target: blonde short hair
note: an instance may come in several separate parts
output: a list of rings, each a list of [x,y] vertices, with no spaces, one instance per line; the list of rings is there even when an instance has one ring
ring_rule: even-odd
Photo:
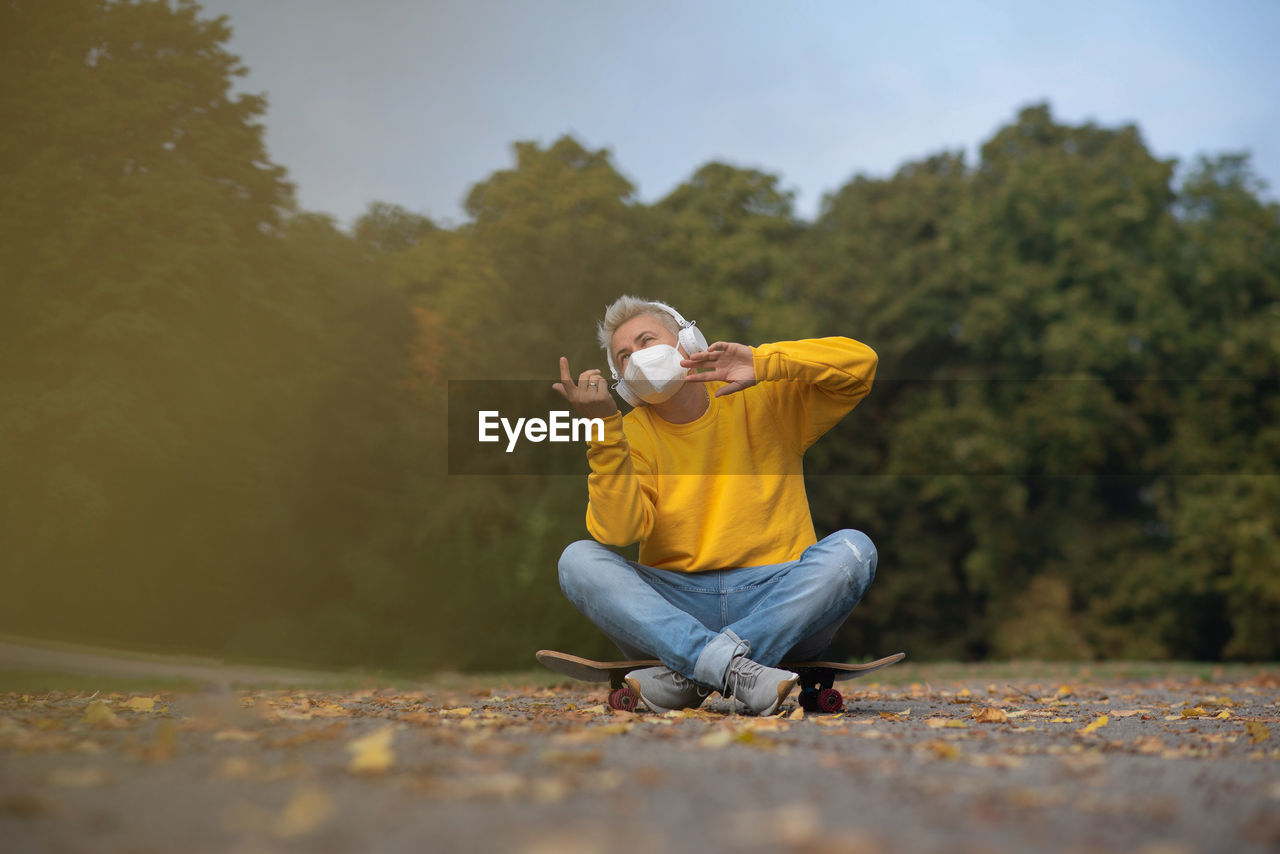
[[[597,336],[600,347],[612,358],[610,350],[613,335],[619,327],[638,316],[648,315],[661,322],[664,327],[678,337],[681,330],[680,326],[673,316],[661,305],[655,302],[624,294],[607,307],[603,318],[597,325]]]

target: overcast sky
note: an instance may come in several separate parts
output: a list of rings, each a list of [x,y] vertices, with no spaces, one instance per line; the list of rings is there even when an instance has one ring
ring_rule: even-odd
[[[1280,193],[1280,2],[1249,0],[1202,2],[949,2],[574,0],[201,0],[207,15],[227,14],[235,31],[229,48],[251,69],[238,88],[268,95],[267,139],[272,159],[288,168],[304,209],[332,213],[346,224],[375,200],[392,202],[446,223],[463,221],[462,202],[471,186],[512,163],[512,141],[551,142],[567,132],[590,148],[606,148],[646,202],[661,198],[710,159],[778,173],[805,218],[814,216],[823,197],[857,173],[888,176],[903,162],[948,149],[975,150],[1024,105],[1047,100],[1059,121],[1138,125],[1154,153],[1188,162],[1200,153],[1248,150],[1273,199]]]

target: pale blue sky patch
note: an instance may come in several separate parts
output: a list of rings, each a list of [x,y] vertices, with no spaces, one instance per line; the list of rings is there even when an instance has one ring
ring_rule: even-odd
[[[1207,2],[797,2],[622,2],[618,0],[516,0],[319,2],[315,0],[203,0],[206,14],[228,14],[235,32],[230,46],[251,70],[240,88],[268,95],[267,138],[272,159],[288,168],[305,209],[329,212],[348,223],[374,200],[392,202],[449,223],[463,220],[462,202],[471,186],[512,163],[510,144],[518,139],[548,143],[569,132],[587,146],[607,148],[645,202],[663,197],[702,165],[715,158],[780,174],[784,187],[796,190],[798,214],[812,218],[823,197],[858,173],[887,176],[905,161],[960,148],[974,159],[979,145],[1027,104],[1048,100],[1060,122],[1136,123],[1154,153],[1189,163],[1197,154],[1249,150],[1274,199],[1280,189],[1280,3],[1258,0]]]

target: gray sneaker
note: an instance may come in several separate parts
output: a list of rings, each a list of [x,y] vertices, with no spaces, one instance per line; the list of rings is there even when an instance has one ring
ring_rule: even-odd
[[[764,666],[741,654],[733,658],[726,674],[723,694],[744,705],[752,715],[771,715],[775,713],[794,688],[798,680],[798,674],[786,670]]]
[[[624,680],[625,684],[640,697],[647,707],[656,712],[662,713],[677,709],[698,708],[712,691],[694,683],[681,674],[662,665],[633,671],[629,673]]]

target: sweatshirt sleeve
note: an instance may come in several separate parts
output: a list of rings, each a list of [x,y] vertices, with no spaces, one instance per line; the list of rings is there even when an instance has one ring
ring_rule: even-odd
[[[789,431],[803,453],[869,393],[878,362],[877,354],[865,344],[846,337],[825,338],[766,344],[753,348],[753,360],[758,383],[764,383],[783,427]]]
[[[655,496],[654,479],[648,462],[629,445],[623,429],[623,417],[619,412],[604,419],[605,425],[603,440],[589,442],[587,456],[591,471],[588,477],[589,500],[586,515],[586,526],[592,537],[604,545],[625,546],[648,537],[653,528],[655,519]]]

